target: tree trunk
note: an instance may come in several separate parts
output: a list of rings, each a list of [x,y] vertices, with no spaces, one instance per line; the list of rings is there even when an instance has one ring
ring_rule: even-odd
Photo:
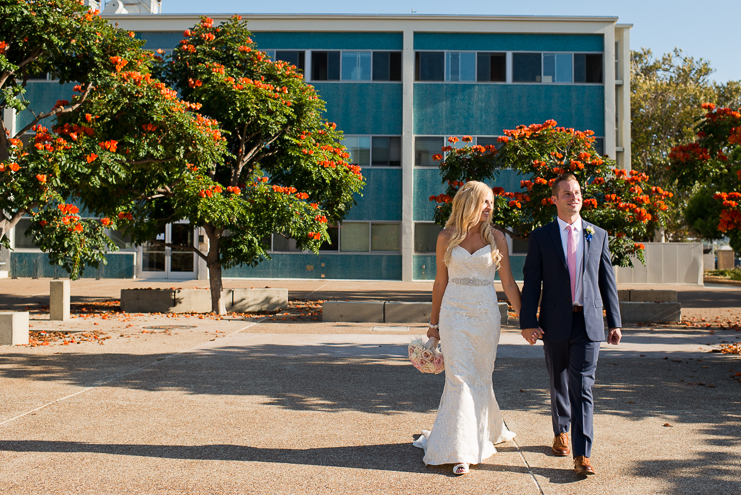
[[[212,307],[212,312],[221,315],[226,314],[225,303],[222,297],[222,269],[220,260],[219,249],[221,230],[209,225],[203,226],[209,239],[209,248],[206,262],[209,272],[210,287]]]

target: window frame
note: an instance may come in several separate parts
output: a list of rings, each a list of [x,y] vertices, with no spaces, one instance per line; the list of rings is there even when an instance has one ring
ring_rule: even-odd
[[[337,250],[321,250],[319,255],[401,255],[402,250],[401,221],[393,220],[351,220],[329,227],[337,227]],[[365,223],[368,227],[368,251],[356,251],[350,252],[341,250],[342,243],[342,223],[350,223],[356,224]],[[372,230],[373,224],[390,224],[399,226],[399,249],[395,251],[372,251]],[[311,251],[303,251],[299,250],[291,251],[278,251],[274,250],[274,236],[283,234],[276,233],[272,233],[268,253],[275,254],[311,254]]]
[[[346,138],[365,137],[370,138],[369,159],[369,165],[357,165],[364,168],[385,169],[392,169],[399,170],[402,166],[401,164],[403,156],[403,152],[401,149],[403,142],[401,135],[385,134],[346,134],[342,137]],[[399,165],[373,165],[373,142],[374,138],[398,138],[400,147],[400,156]]]
[[[403,67],[402,50],[378,50],[348,49],[308,49],[304,51],[309,53],[311,71],[312,71],[310,82],[329,83],[356,83],[367,84],[371,83],[376,84],[402,84],[403,74]],[[365,52],[370,53],[370,78],[361,80],[347,79],[342,79],[343,63],[343,54],[347,52]],[[378,80],[374,79],[374,53],[399,53],[401,66],[400,69],[400,80]],[[321,79],[316,79],[313,77],[314,65],[314,54],[317,53],[339,52],[339,79],[333,79],[329,80]],[[291,50],[272,50],[275,51],[293,51]],[[388,63],[391,64],[391,59]]]

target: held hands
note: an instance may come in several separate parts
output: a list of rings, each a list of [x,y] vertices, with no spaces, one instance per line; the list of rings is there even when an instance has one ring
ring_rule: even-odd
[[[538,339],[542,339],[545,332],[542,328],[538,327],[536,328],[532,328],[522,329],[521,332],[522,337],[531,345],[534,345]]]
[[[619,328],[613,328],[609,329],[608,339],[607,340],[608,344],[617,345],[618,345],[621,340],[622,335],[621,333],[621,329]]]

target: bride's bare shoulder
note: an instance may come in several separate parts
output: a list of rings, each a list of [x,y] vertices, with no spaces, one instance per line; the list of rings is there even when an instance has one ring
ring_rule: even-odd
[[[439,233],[438,238],[438,240],[442,240],[446,241],[446,242],[450,240],[453,234],[453,233],[452,229],[445,229],[445,228]]]

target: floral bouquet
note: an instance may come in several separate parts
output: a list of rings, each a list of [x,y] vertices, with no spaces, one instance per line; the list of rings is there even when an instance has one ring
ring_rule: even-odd
[[[408,352],[409,358],[413,366],[423,373],[431,373],[438,374],[445,370],[443,353],[438,349],[438,340],[432,337],[425,343],[420,337],[411,342],[408,347]]]

